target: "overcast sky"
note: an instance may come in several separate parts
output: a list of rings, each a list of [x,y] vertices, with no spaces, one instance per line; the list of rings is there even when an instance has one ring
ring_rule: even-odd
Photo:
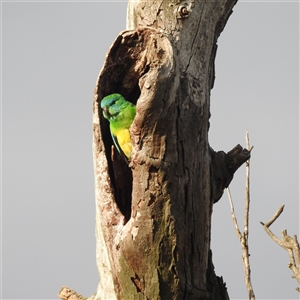
[[[51,2],[1,1],[2,49],[2,155],[2,299],[58,299],[57,294],[63,284],[86,296],[90,296],[96,291],[98,280],[95,258],[95,211],[92,154],[92,107],[94,86],[108,49],[118,33],[126,28],[126,2]],[[250,258],[254,289],[257,299],[298,299],[299,295],[296,291],[297,283],[287,265],[289,261],[288,254],[268,237],[259,222],[268,220],[282,203],[286,205],[283,213],[271,228],[279,237],[282,229],[287,228],[290,235],[299,234],[299,2],[240,1],[236,6],[218,42],[215,85],[211,95],[210,144],[216,150],[230,151],[238,142],[245,147],[245,129],[250,131],[250,143],[254,146],[251,163]],[[216,273],[226,281],[231,299],[247,299],[247,293],[245,288],[240,246],[233,227],[226,193],[214,207],[211,245]],[[241,230],[243,217],[245,168],[241,167],[230,186]]]

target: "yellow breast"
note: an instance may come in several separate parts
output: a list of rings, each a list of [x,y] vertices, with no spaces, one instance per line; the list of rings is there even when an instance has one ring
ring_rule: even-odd
[[[117,139],[119,145],[121,149],[129,160],[131,158],[132,146],[130,134],[128,129],[121,129],[114,133]]]

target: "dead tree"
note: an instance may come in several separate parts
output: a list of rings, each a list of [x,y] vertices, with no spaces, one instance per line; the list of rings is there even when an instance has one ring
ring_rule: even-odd
[[[97,292],[91,299],[229,299],[226,288],[221,278],[215,275],[210,247],[212,205],[222,197],[223,189],[229,185],[234,173],[250,156],[250,152],[238,145],[227,153],[222,151],[216,152],[209,145],[208,138],[210,111],[210,91],[214,83],[214,63],[217,47],[217,40],[231,13],[236,0],[205,1],[136,1],[128,3],[128,30],[121,32],[109,50],[96,84],[93,111],[93,126],[94,136],[93,147],[95,178],[97,259],[100,281]],[[129,167],[114,151],[107,121],[102,115],[99,103],[104,96],[118,92],[137,106],[137,114],[130,129],[133,146],[133,154]]]

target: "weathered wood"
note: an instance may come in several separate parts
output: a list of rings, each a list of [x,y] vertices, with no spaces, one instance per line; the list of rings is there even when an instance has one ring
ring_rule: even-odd
[[[212,206],[220,197],[224,189],[230,182],[236,169],[251,155],[239,146],[228,153],[213,151],[208,142],[210,107],[210,92],[214,79],[214,65],[217,38],[223,29],[236,1],[232,0],[214,1],[187,1],[182,4],[177,1],[135,1],[128,4],[128,30],[121,32],[108,52],[104,66],[100,73],[95,90],[93,125],[94,129],[94,166],[95,170],[97,259],[100,281],[96,296],[104,299],[227,299],[228,295],[222,280],[215,275],[210,252],[210,238]],[[99,101],[105,96],[112,93],[120,93],[128,100],[137,105],[137,115],[131,127],[133,146],[133,156],[129,167],[121,161],[115,153],[112,160],[111,139],[107,122],[99,109]]]
[[[59,292],[58,295],[60,299],[65,300],[87,300],[87,298],[77,293],[69,288],[65,286],[63,286]]]
[[[297,235],[294,235],[294,237],[289,236],[286,229],[282,230],[282,240],[281,240],[273,233],[269,227],[274,223],[281,214],[283,212],[284,206],[285,205],[281,205],[278,209],[272,218],[267,222],[266,223],[260,222],[263,226],[266,232],[271,238],[274,241],[288,252],[290,260],[288,264],[288,266],[294,274],[293,278],[297,279],[299,286],[300,284],[300,246],[297,237]],[[300,293],[300,286],[295,289]]]
[[[216,152],[212,149],[210,149],[212,167],[212,171],[213,177],[212,184],[213,200],[215,204],[222,196],[225,188],[227,188],[232,180],[235,172],[238,168],[250,158],[250,153],[251,152],[239,145],[237,145],[231,150],[227,154],[223,151]]]

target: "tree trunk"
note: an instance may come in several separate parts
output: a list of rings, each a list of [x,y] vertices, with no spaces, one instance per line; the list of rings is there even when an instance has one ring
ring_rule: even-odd
[[[214,80],[214,61],[217,47],[216,42],[237,0],[203,1],[187,1],[180,4],[173,0],[165,1],[136,1],[128,3],[128,30],[121,32],[109,50],[95,89],[93,124],[94,136],[93,146],[96,196],[96,223],[97,259],[100,281],[95,298],[106,299],[229,299],[223,280],[215,275],[211,258],[210,243],[212,205],[221,197],[223,190],[230,182],[236,169],[251,156],[249,152],[238,145],[228,153],[213,151],[209,146],[208,137],[210,110],[210,93]],[[104,96],[118,92],[137,106],[137,114],[131,127],[133,150],[131,163],[128,167],[113,149],[108,123],[99,108],[99,103]]]

